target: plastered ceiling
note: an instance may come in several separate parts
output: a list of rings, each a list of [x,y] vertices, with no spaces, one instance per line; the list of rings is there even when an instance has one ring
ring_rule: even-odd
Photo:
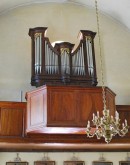
[[[103,13],[108,15],[117,21],[128,29],[130,30],[130,0],[98,0],[98,4],[99,10],[103,12]],[[73,3],[81,5],[89,6],[90,7],[94,7],[94,0],[1,0],[0,3],[0,14],[5,14],[3,13],[10,11],[8,10],[13,10],[13,9],[21,6],[32,5],[30,4],[41,3],[53,2],[62,3]]]

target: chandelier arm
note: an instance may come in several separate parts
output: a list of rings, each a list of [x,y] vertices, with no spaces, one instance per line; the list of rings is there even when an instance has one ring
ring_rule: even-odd
[[[128,132],[129,126],[125,126],[120,130],[118,131],[118,135],[122,137],[125,136],[126,133]]]
[[[92,128],[87,128],[86,131],[87,136],[90,138],[94,137],[95,133],[95,130],[93,133],[89,130]]]

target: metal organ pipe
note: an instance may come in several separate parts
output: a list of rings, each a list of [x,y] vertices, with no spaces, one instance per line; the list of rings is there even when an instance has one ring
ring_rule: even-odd
[[[85,71],[84,58],[84,54],[83,47],[83,43],[82,46],[82,57],[81,55],[82,61],[82,75],[85,75]]]
[[[90,49],[89,48],[90,52],[90,65],[91,75],[92,75],[94,70],[93,69],[93,64],[92,51],[92,45],[91,41],[89,41],[89,45]]]
[[[75,52],[77,53],[73,55],[72,58],[72,64],[73,74],[76,75],[77,73],[77,60],[78,52]]]
[[[36,65],[37,65],[36,61],[37,57],[37,46],[36,45],[37,45],[36,41],[36,37],[34,41],[35,42],[35,73],[37,73],[37,69]]]
[[[38,36],[36,40],[37,46],[37,62],[36,60],[37,68],[37,73],[39,73],[39,38]]]
[[[54,53],[52,51],[52,74],[55,74],[55,70],[54,63]]]
[[[53,51],[54,61],[54,72],[57,73],[58,73],[58,57]]]
[[[62,76],[64,73],[65,61],[65,57],[63,53],[61,55],[61,70]]]
[[[48,55],[47,57],[48,51],[47,52],[48,49],[48,45],[46,44],[46,40],[45,42],[45,70],[47,74],[48,72]]]
[[[80,51],[79,62],[79,75],[82,75],[82,47],[80,47]]]
[[[75,75],[78,75],[78,60],[79,50],[76,54],[76,60],[75,64],[76,70]]]
[[[81,51],[81,47],[80,47],[78,59],[79,65],[78,63],[78,68],[79,74],[77,75],[81,75],[81,56],[82,52]]]
[[[42,38],[42,35],[40,35],[39,41],[40,39],[39,43],[40,41],[39,47],[39,51],[40,55],[39,60],[39,70],[41,74],[42,61],[42,40],[41,42]]]
[[[38,40],[36,36],[36,59],[35,63],[36,67],[36,72],[38,75]]]
[[[84,58],[83,44],[82,43],[79,49],[72,57],[72,66],[73,74],[76,75],[85,75],[85,71]]]
[[[61,49],[61,71],[62,75],[66,74],[70,74],[70,68],[69,59],[69,55],[66,49],[62,48],[64,49]]]
[[[48,50],[49,54],[48,52],[49,62],[49,74],[52,74],[52,70],[51,61],[51,51],[49,47],[48,46]]]
[[[66,60],[66,74],[70,74],[70,67],[69,60],[69,56],[65,50]]]
[[[45,70],[47,74],[57,74],[58,72],[58,56],[49,46],[49,45],[45,39]]]
[[[36,74],[40,74],[41,72],[41,64],[42,58],[41,60],[42,56],[41,54],[42,52],[42,42],[41,41],[42,37],[41,33],[36,33],[35,36],[35,72]]]
[[[92,51],[92,47],[91,38],[86,38],[86,44],[87,52],[88,66],[89,75],[92,76],[93,74],[93,68],[94,70],[93,65],[93,60]]]
[[[79,49],[77,56],[77,75],[79,75],[79,61],[80,51]]]
[[[75,65],[74,67],[75,61],[75,55],[72,55],[72,72],[74,75],[75,71]]]

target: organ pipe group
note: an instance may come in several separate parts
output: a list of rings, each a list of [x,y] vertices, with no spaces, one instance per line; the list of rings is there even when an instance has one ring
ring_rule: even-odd
[[[29,36],[31,37],[32,41],[31,47],[32,51],[32,66],[31,85],[36,87],[41,86],[47,84],[58,85],[68,85],[89,86],[96,86],[97,84],[96,67],[95,59],[94,42],[94,38],[96,34],[97,33],[87,30],[80,30],[80,33],[79,38],[80,38],[78,47],[74,50],[74,44],[67,42],[56,43],[54,47],[51,44],[49,40],[45,35],[46,30],[47,32],[47,27],[35,27],[37,28],[33,28],[29,29]]]

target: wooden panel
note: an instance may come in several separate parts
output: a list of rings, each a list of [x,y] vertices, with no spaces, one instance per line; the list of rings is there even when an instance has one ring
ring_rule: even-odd
[[[77,94],[78,102],[77,100],[76,105],[78,112],[77,110],[78,116],[79,124],[81,124],[80,122],[82,121],[82,123],[85,122],[85,127],[86,125],[86,119],[88,119],[92,117],[92,113],[91,112],[93,109],[92,95],[90,94],[89,96],[87,92],[82,93],[78,91]],[[84,125],[80,125],[82,126]]]
[[[31,92],[28,92],[26,96],[27,100],[27,122],[26,129],[27,127],[26,131],[30,131],[34,129],[42,127],[46,125],[47,117],[47,98],[46,89],[44,88],[41,89],[43,90],[39,89],[35,90]]]
[[[62,127],[60,126],[65,126],[74,127],[72,126],[81,127],[86,127],[87,120],[92,120],[92,113],[96,113],[98,110],[102,116],[103,103],[102,96],[102,88],[100,87],[93,87],[91,88],[87,87],[83,87],[65,86],[55,87],[49,86],[47,87],[48,95],[48,104],[47,113],[48,111],[47,120],[47,126],[57,126]],[[115,99],[115,94],[107,88],[106,89],[106,95],[107,105],[108,109],[110,106],[110,112],[112,115],[115,110],[115,103],[114,105]]]
[[[67,86],[43,86],[31,92],[27,92],[27,132],[42,128],[47,126],[48,127],[86,127],[86,125],[87,121],[92,119],[92,113],[96,113],[98,111],[102,113],[103,106],[102,93],[102,88],[100,87],[87,87]],[[111,92],[107,87],[106,89],[108,109],[110,106],[110,113],[114,111],[115,111],[115,105],[113,104],[115,99],[115,94]],[[110,97],[111,101],[108,101]]]
[[[1,135],[8,136],[13,136],[11,135],[15,136],[22,135],[23,129],[23,114],[22,110],[18,109],[8,108],[1,108],[1,132],[0,130],[1,134]]]
[[[107,107],[110,111],[110,114],[114,116],[115,116],[116,105],[115,104],[115,99],[113,99],[113,94],[115,97],[115,94],[108,88],[106,88],[106,101]]]
[[[16,102],[0,102],[0,135],[3,136],[24,136],[25,130],[25,115],[26,103]]]
[[[30,107],[31,111],[30,116],[29,116],[31,120],[30,121],[30,125],[32,126],[38,124],[43,123],[44,119],[44,116],[42,108],[44,107],[44,101],[45,103],[44,96],[42,93],[42,92],[37,95],[32,96],[30,99]]]
[[[48,95],[48,101],[47,122],[47,126],[69,126],[71,125],[76,126],[76,119],[77,117],[75,100],[76,98],[72,90],[70,91],[57,89],[55,90],[49,90]]]
[[[101,96],[101,92],[94,93],[91,91],[92,92],[86,91],[83,92],[85,93],[81,93],[80,91],[78,92],[79,100],[77,105],[79,112],[78,111],[79,121],[79,126],[83,126],[86,127],[86,124],[89,119],[91,122],[92,118],[93,115],[92,114],[97,112],[98,111],[99,111],[101,115],[102,108],[103,106]]]

